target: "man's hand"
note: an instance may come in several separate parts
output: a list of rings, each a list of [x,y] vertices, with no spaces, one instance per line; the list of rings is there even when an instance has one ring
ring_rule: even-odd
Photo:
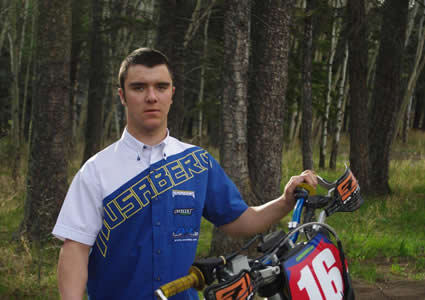
[[[318,184],[317,177],[314,172],[315,171],[310,170],[306,170],[297,176],[292,176],[288,182],[285,187],[284,192],[281,198],[288,210],[291,211],[295,204],[295,198],[294,193],[297,186],[301,183],[306,183],[310,185],[315,188]]]
[[[285,188],[284,193],[278,198],[262,205],[253,207],[254,206],[249,207],[239,218],[232,222],[221,226],[220,229],[221,229],[228,234],[234,236],[247,236],[262,232],[268,229],[270,226],[279,222],[281,218],[288,214],[293,208],[295,204],[294,190],[301,183],[305,182],[315,188],[318,182],[315,173],[309,169],[297,176],[293,176],[286,185]]]

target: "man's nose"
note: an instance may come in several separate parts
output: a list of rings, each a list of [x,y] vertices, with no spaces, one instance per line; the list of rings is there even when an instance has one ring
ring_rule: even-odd
[[[148,87],[147,90],[146,100],[149,102],[156,102],[157,100],[157,96],[155,90],[155,88],[153,87]]]

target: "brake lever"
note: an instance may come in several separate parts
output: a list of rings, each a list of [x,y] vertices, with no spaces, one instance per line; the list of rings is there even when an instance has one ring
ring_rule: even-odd
[[[332,182],[330,182],[324,179],[318,175],[316,175],[318,180],[318,184],[322,187],[329,191],[330,190],[336,187],[336,181]]]

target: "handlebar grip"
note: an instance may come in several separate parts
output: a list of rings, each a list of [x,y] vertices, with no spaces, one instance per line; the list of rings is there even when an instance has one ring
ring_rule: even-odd
[[[196,266],[191,266],[189,271],[189,275],[179,278],[162,286],[154,292],[158,299],[166,299],[179,293],[191,288],[195,288],[201,291],[205,284],[205,279],[201,271]]]
[[[316,188],[315,188],[310,185],[306,183],[302,183],[298,184],[297,188],[301,188],[306,190],[310,196],[312,196],[316,195]]]

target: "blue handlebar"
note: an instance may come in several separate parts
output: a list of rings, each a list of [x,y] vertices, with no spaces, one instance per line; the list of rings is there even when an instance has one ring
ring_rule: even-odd
[[[300,224],[301,215],[305,200],[305,198],[298,198],[292,217],[292,223],[297,225]],[[296,243],[298,236],[299,232],[296,232],[291,238],[292,242]]]

